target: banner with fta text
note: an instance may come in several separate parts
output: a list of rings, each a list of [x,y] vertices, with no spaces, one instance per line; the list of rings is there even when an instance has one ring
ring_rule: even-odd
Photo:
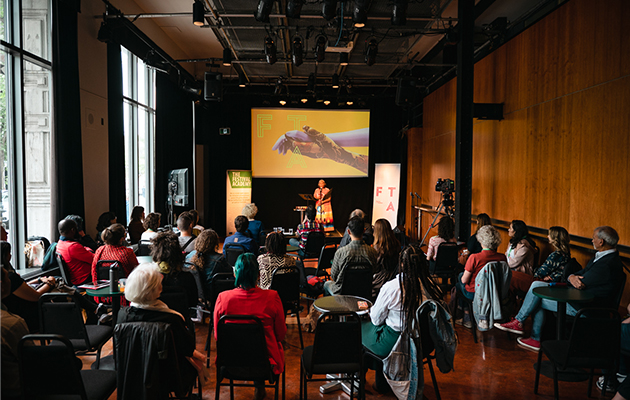
[[[381,218],[387,219],[390,223],[393,230],[397,225],[397,221],[400,186],[400,164],[375,164],[374,195],[372,223]]]
[[[234,220],[237,216],[242,214],[241,211],[245,205],[251,203],[252,177],[251,171],[239,170],[227,170],[226,191],[226,237],[235,233]]]

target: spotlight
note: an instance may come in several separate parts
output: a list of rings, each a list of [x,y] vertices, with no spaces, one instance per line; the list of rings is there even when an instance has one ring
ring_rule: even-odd
[[[230,48],[225,48],[223,51],[223,63],[222,61],[223,66],[231,66],[232,60],[232,54]]]
[[[365,55],[365,62],[368,66],[372,66],[375,63],[378,50],[378,44],[377,39],[373,38],[366,42]]]
[[[340,65],[343,66],[348,66],[348,61],[349,57],[348,53],[340,53]]]
[[[274,95],[278,95],[281,94],[282,90],[282,77],[279,77],[276,82],[276,85],[274,91]]]
[[[247,81],[247,80],[244,73],[242,72],[240,72],[239,75],[239,87],[243,88],[246,87]]]
[[[331,102],[330,100],[325,100],[324,103],[327,107]]]
[[[309,76],[307,84],[307,89],[309,92],[313,92],[315,91],[316,79],[314,72],[313,74],[312,72]]]
[[[345,103],[350,106],[351,105],[353,105],[353,101],[349,100]]]
[[[335,73],[332,77],[332,88],[335,89],[339,88],[339,75]]]
[[[408,4],[408,0],[394,0],[394,4],[392,14],[391,20],[391,24],[397,26],[401,26],[406,24],[406,17]]]
[[[193,4],[193,24],[197,26],[202,26],[204,25],[204,21],[205,9],[204,4],[200,1],[195,1]]]
[[[257,8],[254,14],[256,21],[261,22],[269,22],[269,14],[271,13],[273,4],[273,0],[259,0]]]
[[[332,20],[336,15],[337,13],[336,9],[337,7],[337,0],[323,0],[322,12],[322,16],[328,21]]]
[[[299,19],[300,17],[301,11],[304,1],[305,0],[288,0],[286,7],[286,17],[289,18]]]
[[[357,28],[363,28],[367,20],[367,0],[354,0],[353,18],[354,26]]]
[[[276,46],[273,39],[271,37],[267,36],[265,39],[265,46],[264,51],[266,56],[266,60],[268,64],[273,65],[277,60],[276,50]]]
[[[299,67],[303,62],[303,46],[302,39],[301,37],[296,35],[293,39],[292,44],[292,61],[294,66]]]
[[[322,34],[323,35],[319,35],[316,39],[316,44],[314,54],[315,52],[316,62],[320,62],[324,61],[325,57],[325,51],[327,46],[328,40],[326,36]]]
[[[308,102],[308,98],[302,98],[301,101],[304,105],[306,103]]]
[[[278,101],[280,102],[279,103],[284,106],[287,103],[286,100],[282,99]]]

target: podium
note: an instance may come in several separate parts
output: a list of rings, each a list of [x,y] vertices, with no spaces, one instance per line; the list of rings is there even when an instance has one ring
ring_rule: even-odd
[[[299,223],[303,223],[301,222],[304,221],[304,212],[305,212],[308,205],[309,205],[309,201],[314,201],[316,200],[313,196],[312,194],[298,194],[302,199],[307,201],[307,205],[305,206],[296,206],[293,211],[299,211],[300,213],[300,219]]]

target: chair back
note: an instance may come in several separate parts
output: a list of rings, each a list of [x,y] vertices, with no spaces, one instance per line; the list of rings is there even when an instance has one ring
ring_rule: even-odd
[[[216,361],[217,373],[222,377],[240,380],[274,380],[272,369],[269,359],[263,324],[258,317],[250,315],[223,315],[217,323],[217,357]]]
[[[615,302],[612,307],[612,308],[617,309],[619,306],[621,302],[624,291],[625,285],[627,278],[626,274],[622,269],[621,276],[619,279],[616,293],[615,298]]]
[[[337,245],[327,245],[322,247],[319,257],[317,267],[318,277],[320,271],[324,271],[331,268],[332,262],[335,254],[337,250]]]
[[[350,262],[343,271],[343,277],[340,294],[345,295],[352,295],[361,297],[370,300],[372,299],[372,293],[373,271],[372,265],[366,261],[359,262]]]
[[[318,231],[313,231],[308,233],[307,238],[305,245],[303,258],[310,258],[319,257],[321,250],[325,243],[325,233]]]
[[[300,297],[299,287],[300,281],[300,274],[297,267],[292,267],[288,273],[286,267],[284,270],[276,269],[272,275],[272,281],[270,287],[271,290],[276,290],[283,304],[285,312],[296,310],[298,306]]]
[[[26,335],[19,341],[17,350],[18,356],[21,387],[23,399],[35,399],[45,396],[57,395],[61,398],[72,396],[78,396],[84,400],[88,399],[80,371],[82,362],[76,358],[73,347],[69,340],[61,335],[45,334],[36,335]],[[51,340],[49,345],[42,344]]]
[[[226,259],[229,265],[233,267],[237,260],[240,255],[249,251],[243,245],[234,243],[230,243],[226,245],[225,250]]]
[[[198,292],[198,297],[202,299],[203,303],[207,300],[203,283],[202,282],[202,278],[200,275],[199,269],[196,265],[191,262],[184,262],[183,270],[191,273],[195,280]]]
[[[55,253],[55,258],[60,271],[61,276],[67,284],[71,285],[69,269],[65,261],[61,255],[57,253]]]
[[[427,358],[431,354],[435,348],[435,345],[432,338],[430,334],[429,319],[429,313],[431,310],[427,307],[420,312],[417,317],[419,320],[420,332],[422,347],[423,359]]]
[[[458,263],[458,247],[456,243],[448,242],[444,242],[439,245],[437,251],[436,260],[434,266],[434,271],[430,271],[431,274],[452,273],[455,269],[455,267]]]
[[[313,355],[308,370],[317,373],[321,373],[319,366],[324,373],[342,373],[347,372],[360,371],[362,367],[363,348],[361,337],[361,323],[359,318],[356,313],[324,313],[319,318],[315,333],[313,348]]]
[[[139,256],[149,256],[151,253],[151,241],[149,240],[141,240],[138,242],[138,246],[136,251],[136,255]]]
[[[110,268],[113,264],[119,262],[116,260],[99,260],[95,266],[97,278],[97,280],[110,280],[109,272]],[[119,278],[124,278],[124,276],[120,275],[125,273],[124,268],[119,268]]]
[[[192,327],[194,333],[194,326],[190,317],[190,309],[188,305],[188,297],[186,291],[181,286],[164,286],[159,298],[162,301],[172,310],[179,312],[184,317],[187,326]]]
[[[233,273],[229,272],[222,272],[220,273],[215,273],[211,278],[211,291],[209,300],[213,307],[219,294],[224,291],[231,290],[235,288],[235,278]]]
[[[92,347],[84,324],[81,308],[75,302],[73,297],[63,293],[46,293],[40,297],[39,301],[40,317],[40,328],[43,333],[48,334],[61,335],[72,342],[75,349],[88,349]]]
[[[568,282],[568,277],[573,274],[574,274],[582,269],[582,267],[580,263],[575,259],[577,258],[571,258],[565,267],[562,276],[561,281],[564,282]]]
[[[569,365],[578,366],[586,366],[594,368],[605,368],[616,369],[620,350],[621,320],[617,311],[613,309],[599,308],[587,308],[579,310],[575,317],[569,340],[569,346],[566,358],[562,363],[561,367]]]

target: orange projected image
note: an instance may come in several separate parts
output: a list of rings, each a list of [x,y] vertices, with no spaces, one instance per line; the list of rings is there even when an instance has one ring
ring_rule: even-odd
[[[252,176],[265,178],[288,177],[367,177],[369,146],[369,111],[349,110],[329,110],[281,109],[251,109],[252,139]]]

